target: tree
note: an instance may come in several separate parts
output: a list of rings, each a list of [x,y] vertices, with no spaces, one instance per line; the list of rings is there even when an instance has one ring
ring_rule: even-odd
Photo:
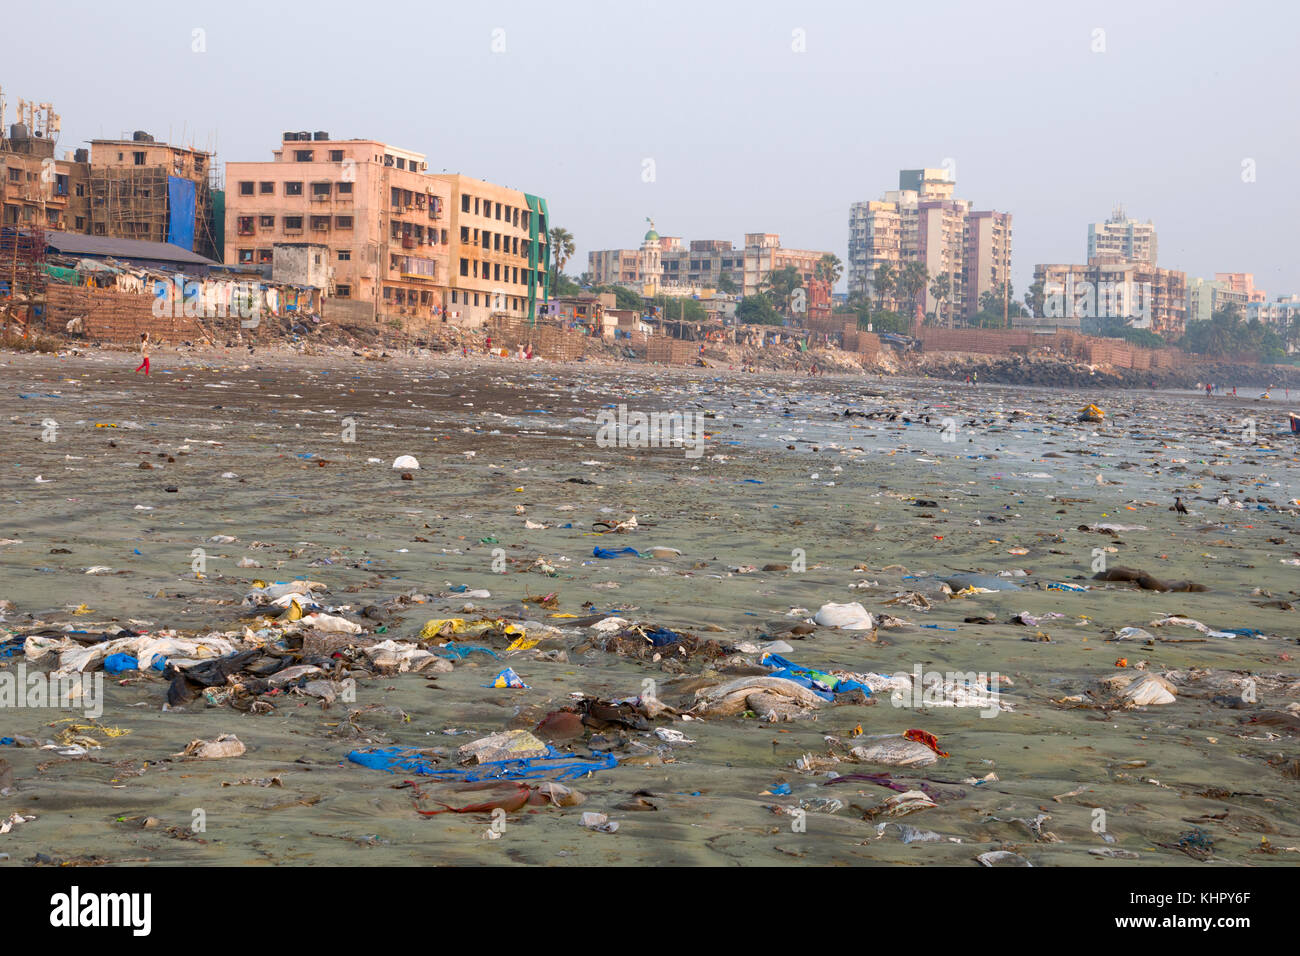
[[[762,291],[769,293],[769,300],[787,316],[791,310],[791,300],[795,289],[803,286],[802,276],[794,266],[786,266],[780,269],[771,271],[764,282]]]
[[[649,304],[656,308],[658,316],[663,320],[671,323],[679,321],[692,322],[703,322],[707,320],[707,312],[703,305],[698,300],[688,297],[669,296],[661,294],[649,299]]]
[[[727,273],[721,273],[717,285],[717,291],[726,294],[735,294],[740,291],[732,277]]]
[[[1043,316],[1046,296],[1042,280],[1033,282],[1024,296],[1024,300],[1031,316]]]
[[[949,299],[951,292],[951,274],[945,270],[934,277],[930,285],[930,295],[936,302],[936,314],[939,320],[939,324],[943,325],[943,305]],[[951,316],[949,315],[947,324],[951,325]]]
[[[616,303],[616,308],[623,310],[630,310],[641,311],[644,307],[644,301],[641,295],[621,285],[598,285],[591,288],[592,293],[611,293],[615,295]]]
[[[895,282],[897,290],[909,306],[908,315],[915,315],[920,294],[925,289],[929,276],[928,270],[924,264],[919,262],[907,262]]]
[[[781,316],[773,305],[768,295],[763,293],[753,295],[748,295],[743,298],[736,309],[736,316],[739,321],[746,324],[783,325]]]
[[[550,230],[550,241],[555,274],[558,278],[562,273],[565,266],[574,253],[575,247],[573,236],[565,229],[557,226]]]
[[[888,263],[880,263],[875,270],[874,283],[877,296],[877,307],[883,309],[885,299],[895,290],[896,274],[894,267]]]
[[[814,277],[825,281],[832,287],[839,281],[843,272],[842,264],[838,257],[830,253],[825,253],[814,268]]]

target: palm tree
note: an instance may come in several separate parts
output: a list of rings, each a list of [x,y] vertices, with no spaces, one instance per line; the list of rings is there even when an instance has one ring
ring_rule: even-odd
[[[924,264],[916,261],[905,264],[896,282],[897,288],[908,302],[910,317],[914,317],[918,306],[918,298],[924,289],[929,278],[928,270]]]
[[[929,294],[936,302],[936,314],[941,326],[944,318],[943,304],[951,296],[951,278],[949,273],[945,271],[934,277],[930,285]],[[951,324],[951,316],[949,316],[949,324]]]
[[[550,237],[555,270],[555,275],[552,281],[556,283],[563,271],[564,267],[575,252],[575,246],[573,236],[565,229],[561,227],[553,227],[550,232]]]
[[[885,300],[895,288],[896,282],[896,275],[894,267],[888,263],[880,263],[875,270],[874,283],[878,299],[877,308],[883,310]]]
[[[838,282],[842,275],[843,271],[841,260],[833,254],[827,253],[821,257],[814,269],[814,276],[819,279],[824,280],[832,287]]]

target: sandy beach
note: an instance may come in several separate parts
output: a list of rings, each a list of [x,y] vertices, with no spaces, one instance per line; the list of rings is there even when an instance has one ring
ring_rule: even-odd
[[[145,378],[130,354],[0,355],[5,460],[0,476],[1,673],[58,671],[62,650],[122,635],[225,636],[237,646],[302,660],[304,628],[244,602],[257,583],[319,581],[312,600],[366,638],[430,652],[451,667],[380,674],[353,650],[332,658],[328,680],[353,680],[354,700],[325,701],[303,689],[313,674],[243,701],[218,682],[179,706],[168,705],[169,676],[152,669],[105,675],[102,709],[0,708],[0,816],[22,818],[0,837],[5,866],[50,862],[199,864],[977,864],[1090,865],[1295,865],[1300,848],[1296,750],[1300,724],[1297,450],[1281,395],[1042,389],[884,378],[404,355],[382,361],[258,353],[159,353]],[[529,731],[581,700],[600,702],[607,716],[552,744],[564,754],[616,764],[564,782],[586,798],[572,807],[533,803],[505,814],[417,812],[470,800],[444,779],[363,767],[348,754],[383,747],[421,748],[439,768],[458,769],[457,747],[504,730]],[[795,713],[699,709],[710,688],[772,671],[765,651],[812,672],[880,678],[872,692],[832,693]],[[616,407],[703,417],[704,447],[601,447],[597,415]],[[862,759],[861,752],[913,729],[934,735],[928,766],[891,766]],[[976,675],[928,701],[887,678],[920,673]],[[862,604],[875,626],[857,630],[811,624],[825,604]],[[177,757],[189,743],[234,734],[246,751],[220,760]],[[1155,590],[1095,577],[1098,567],[1139,569],[1159,583],[1191,582],[1198,590]],[[580,622],[602,615],[691,638],[665,644]],[[425,631],[427,621],[502,622],[467,637]],[[1170,702],[1134,704],[1123,692],[1146,682]],[[616,832],[582,825],[583,813],[604,813]],[[528,688],[489,686],[510,667]],[[1089,402],[1106,412],[1101,423],[1077,420]],[[646,697],[668,709],[647,717]]]

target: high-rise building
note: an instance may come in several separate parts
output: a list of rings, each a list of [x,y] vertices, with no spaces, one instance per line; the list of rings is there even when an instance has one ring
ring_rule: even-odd
[[[991,211],[970,212],[966,219],[964,284],[967,315],[973,315],[979,311],[986,292],[991,294],[1000,301],[1009,287],[1011,260],[1011,214]]]
[[[1157,240],[1155,227],[1150,221],[1143,223],[1126,217],[1122,206],[1117,206],[1108,220],[1103,223],[1093,223],[1088,226],[1087,261],[1104,258],[1109,258],[1155,265],[1157,261]]]
[[[940,315],[944,324],[953,325],[973,318],[980,310],[982,294],[993,291],[1000,299],[1009,272],[1011,253],[1011,214],[992,211],[973,212],[970,201],[955,198],[955,182],[947,170],[926,168],[899,171],[899,189],[885,192],[883,199],[853,203],[850,209],[847,273],[849,294],[862,296],[891,310],[903,306],[895,287],[876,288],[876,275],[881,266],[888,266],[896,277],[909,262],[924,264],[929,277],[917,300],[920,312]],[[946,276],[942,296],[935,296],[934,282]]]

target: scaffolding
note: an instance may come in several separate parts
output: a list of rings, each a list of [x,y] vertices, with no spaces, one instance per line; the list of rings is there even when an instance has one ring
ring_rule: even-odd
[[[167,243],[170,212],[168,189],[169,172],[165,166],[140,167],[128,166],[92,167],[90,178],[90,232],[94,235]],[[204,175],[195,181],[194,252],[209,258],[218,259],[212,224],[213,193],[208,176]]]
[[[46,251],[45,234],[43,228],[20,229],[0,226],[0,334],[7,333],[12,328],[25,335],[30,328],[38,309],[43,310],[45,304],[48,275],[45,269]]]

